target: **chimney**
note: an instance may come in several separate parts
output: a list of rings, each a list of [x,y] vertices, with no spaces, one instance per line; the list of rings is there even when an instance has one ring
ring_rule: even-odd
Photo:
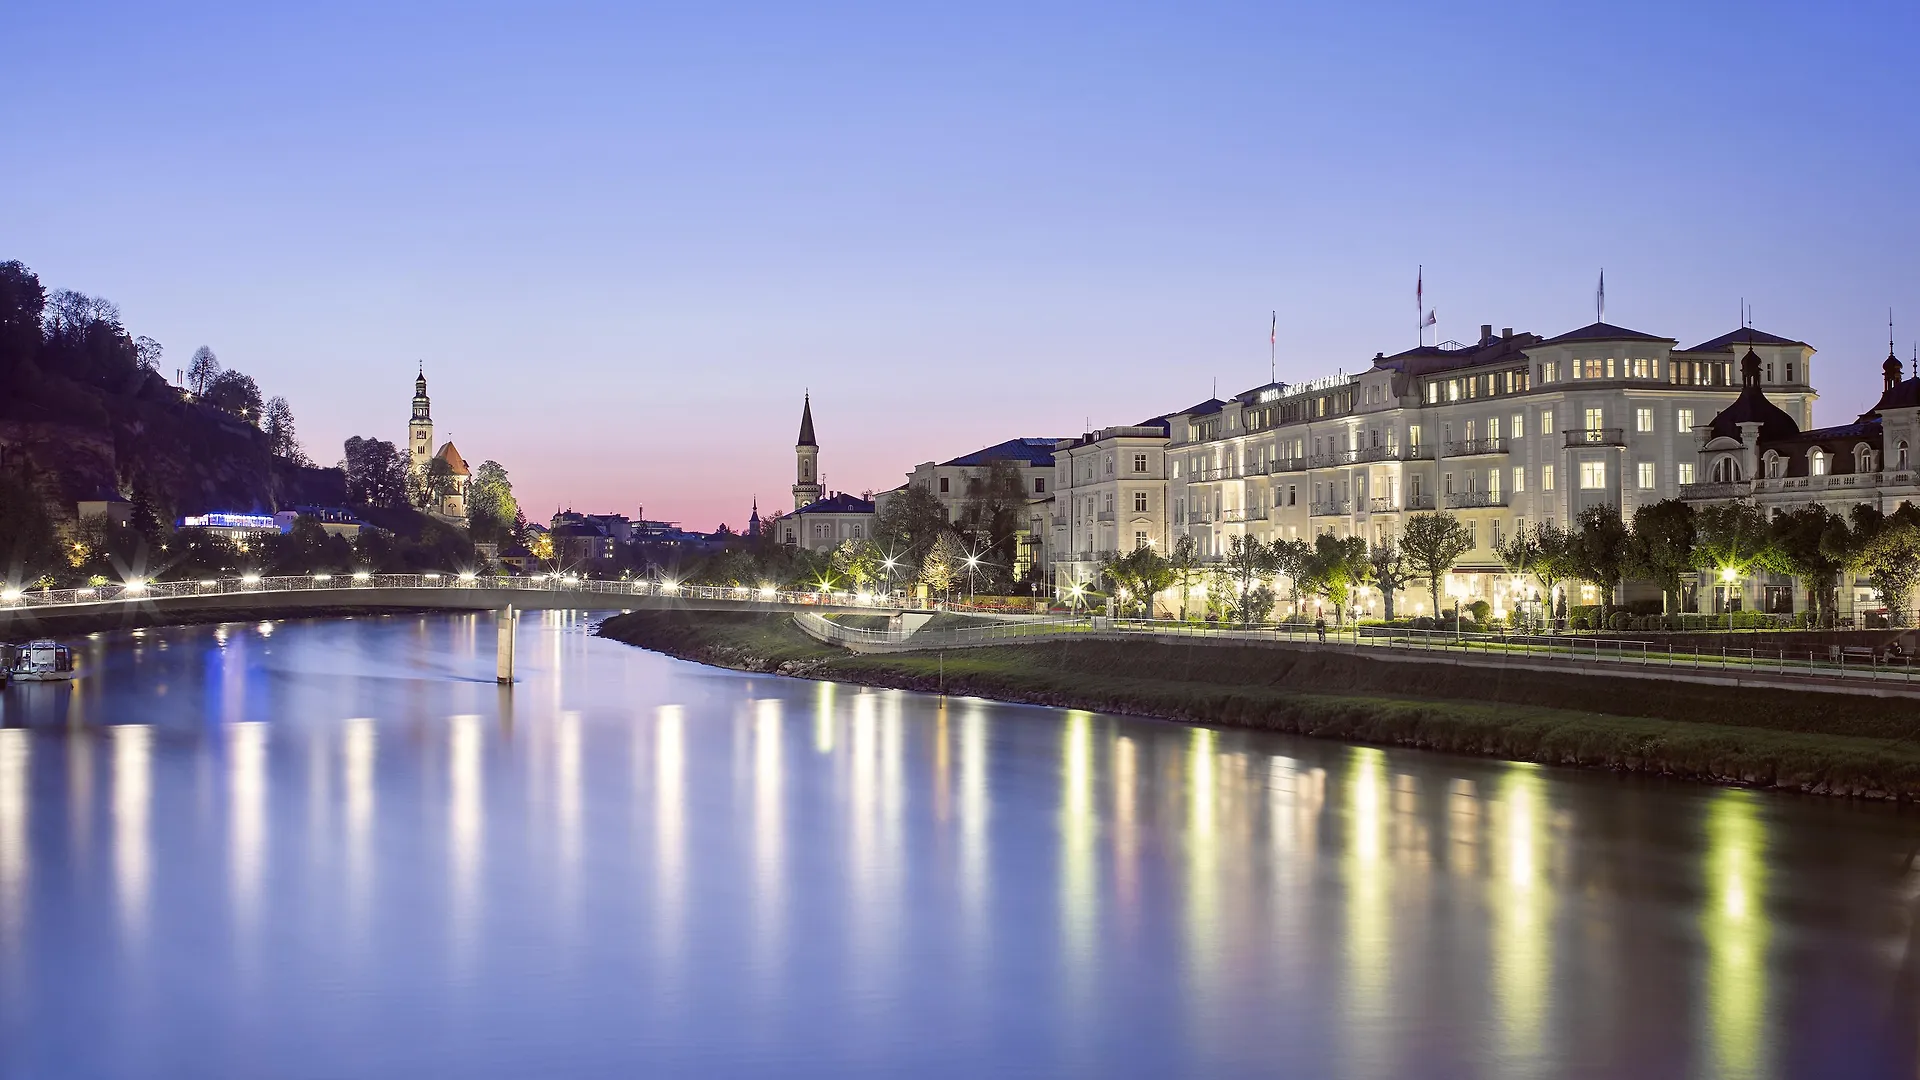
[[[1511,339],[1513,335],[1513,330],[1510,326],[1505,328],[1502,328],[1501,335],[1503,339]]]
[[[1480,343],[1485,344],[1492,340],[1492,332],[1493,328],[1492,324],[1481,324],[1481,330]]]

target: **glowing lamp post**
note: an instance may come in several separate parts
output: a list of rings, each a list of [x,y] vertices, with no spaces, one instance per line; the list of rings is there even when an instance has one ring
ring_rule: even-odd
[[[1733,586],[1739,577],[1735,567],[1727,566],[1722,569],[1720,575],[1721,580],[1725,586],[1725,597],[1724,601],[1727,611],[1729,633],[1733,631]]]

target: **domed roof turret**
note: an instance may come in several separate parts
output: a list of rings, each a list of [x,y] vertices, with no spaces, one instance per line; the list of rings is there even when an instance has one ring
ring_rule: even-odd
[[[1710,424],[1710,437],[1739,439],[1741,435],[1740,425],[1744,423],[1760,423],[1759,437],[1763,442],[1789,438],[1800,433],[1799,425],[1789,414],[1767,399],[1761,387],[1760,375],[1761,359],[1750,348],[1742,359],[1743,388],[1736,400],[1714,417]]]

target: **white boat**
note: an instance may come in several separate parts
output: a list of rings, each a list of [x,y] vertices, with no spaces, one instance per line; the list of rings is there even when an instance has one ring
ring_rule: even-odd
[[[7,675],[14,681],[61,681],[74,679],[76,673],[72,652],[67,646],[48,640],[36,640],[26,645],[13,647],[12,661],[7,670]]]

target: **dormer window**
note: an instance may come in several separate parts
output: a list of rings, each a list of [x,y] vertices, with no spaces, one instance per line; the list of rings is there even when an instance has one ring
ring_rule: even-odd
[[[1909,468],[1908,459],[1908,444],[1903,440],[1898,443],[1896,449],[1896,469],[1903,470]]]
[[[1820,448],[1815,448],[1809,453],[1809,476],[1822,476],[1827,475],[1828,471],[1827,455]]]
[[[1769,450],[1764,457],[1764,475],[1768,478],[1780,478],[1783,474],[1783,462],[1777,452]]]

